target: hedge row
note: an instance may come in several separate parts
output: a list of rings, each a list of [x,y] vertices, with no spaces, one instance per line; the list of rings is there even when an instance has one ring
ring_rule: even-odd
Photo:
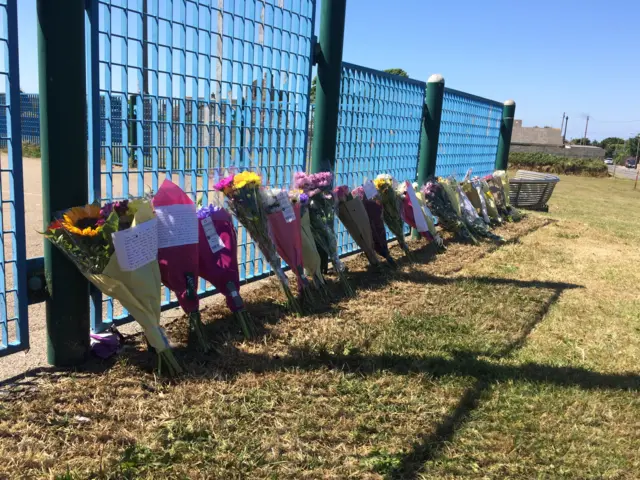
[[[509,154],[509,167],[515,169],[524,169],[534,171],[549,173],[572,175],[592,176],[599,177],[608,175],[608,170],[602,159],[586,158],[566,157],[543,153],[531,153],[517,152]]]

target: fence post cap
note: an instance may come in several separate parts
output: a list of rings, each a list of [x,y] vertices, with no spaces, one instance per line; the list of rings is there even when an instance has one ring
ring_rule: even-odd
[[[505,107],[506,106],[511,106],[515,105],[515,101],[511,99],[510,99],[504,102]]]
[[[444,83],[444,77],[440,74],[434,74],[430,76],[428,80],[428,83]]]

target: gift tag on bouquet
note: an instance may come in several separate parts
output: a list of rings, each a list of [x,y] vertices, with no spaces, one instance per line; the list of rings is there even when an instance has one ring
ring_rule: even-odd
[[[204,217],[201,221],[202,226],[210,247],[213,253],[216,253],[226,247],[224,243],[219,236],[216,229],[211,217]]]
[[[293,222],[296,218],[295,211],[292,204],[286,191],[281,191],[276,195],[276,199],[278,203],[282,208],[282,212],[286,222],[289,223]]]
[[[197,220],[195,204],[180,204],[160,206],[155,206],[155,212],[158,219],[158,248],[164,248],[185,245],[198,244],[198,235]]]
[[[117,261],[122,271],[134,271],[157,259],[158,251],[158,222],[156,218],[152,219],[127,229],[112,233],[112,237]]]
[[[378,195],[378,193],[377,189],[371,180],[367,180],[363,185],[365,193],[367,199],[372,199]]]

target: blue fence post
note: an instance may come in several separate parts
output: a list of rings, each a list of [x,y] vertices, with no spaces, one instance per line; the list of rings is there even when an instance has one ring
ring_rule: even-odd
[[[11,200],[13,201],[12,220],[14,230],[13,253],[16,264],[14,271],[14,279],[16,291],[15,299],[18,318],[18,328],[16,334],[16,341],[21,349],[28,349],[30,341],[29,337],[28,320],[26,260],[25,218],[22,155],[21,122],[20,107],[21,103],[19,67],[18,33],[17,16],[17,0],[7,0],[7,24],[9,79],[9,93],[11,110],[10,115],[9,133],[8,154],[9,167],[12,171]]]
[[[101,161],[100,156],[101,134],[101,102],[99,88],[100,81],[99,58],[99,38],[98,31],[99,13],[98,0],[85,0],[86,22],[86,41],[88,46],[87,51],[87,84],[88,98],[87,107],[88,129],[88,176],[89,202],[101,200]],[[96,331],[96,326],[102,322],[102,293],[92,285],[90,285],[90,322],[92,331]]]

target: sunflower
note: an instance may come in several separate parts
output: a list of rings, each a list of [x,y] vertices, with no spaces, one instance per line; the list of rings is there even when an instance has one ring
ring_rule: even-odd
[[[99,234],[102,230],[103,226],[98,224],[100,217],[100,207],[97,205],[87,205],[83,207],[74,207],[68,210],[63,216],[61,224],[64,229],[73,234],[88,237],[93,237]]]

